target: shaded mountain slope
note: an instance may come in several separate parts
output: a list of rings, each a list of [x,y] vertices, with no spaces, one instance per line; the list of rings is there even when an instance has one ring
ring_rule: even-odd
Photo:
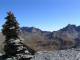
[[[21,30],[20,34],[22,38],[24,38],[23,42],[29,46],[36,50],[51,50],[60,49],[64,49],[73,48],[80,47],[80,36],[79,38],[80,34],[80,26],[77,26],[69,24],[70,25],[68,25],[65,27],[57,31],[50,32],[48,31],[43,31],[37,28],[31,27],[22,27]],[[1,33],[0,32],[0,36],[1,40],[0,38],[1,44],[3,40],[4,42],[4,39]]]

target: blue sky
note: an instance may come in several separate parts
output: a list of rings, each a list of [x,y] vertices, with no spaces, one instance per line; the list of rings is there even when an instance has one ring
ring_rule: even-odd
[[[39,28],[43,30],[50,31],[59,30],[59,29],[64,27],[68,24],[73,24],[80,25],[80,0],[0,0],[0,29],[1,27],[4,23],[6,20],[3,18],[7,16],[6,12],[10,10],[13,12],[16,17],[16,18],[20,24],[21,28],[23,26],[34,27]]]

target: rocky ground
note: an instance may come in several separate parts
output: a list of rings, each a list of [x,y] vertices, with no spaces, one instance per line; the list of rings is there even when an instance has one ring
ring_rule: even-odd
[[[71,49],[63,50],[53,51],[55,52],[51,51],[40,51],[35,54],[31,60],[80,60],[80,48],[76,48],[78,49]],[[6,59],[9,60],[14,60],[16,59],[8,58],[10,59]],[[3,59],[0,57],[0,60],[4,60]],[[3,55],[1,54],[0,54],[0,56]],[[27,57],[27,56],[26,55],[26,57]]]
[[[80,60],[80,48],[76,49],[69,49],[65,50],[53,51],[55,52],[50,51],[46,52],[48,51],[43,51],[42,53],[42,51],[35,54],[35,56],[31,59],[34,60]]]

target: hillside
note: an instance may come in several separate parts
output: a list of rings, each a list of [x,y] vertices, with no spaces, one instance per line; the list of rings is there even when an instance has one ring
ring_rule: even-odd
[[[58,49],[56,50],[60,49],[64,49],[73,48],[80,47],[80,36],[79,38],[80,34],[80,26],[70,25],[70,24],[65,27],[57,31],[50,32],[48,31],[43,31],[37,28],[31,27],[22,27],[21,29],[21,33],[20,34],[23,39],[24,39],[23,42],[34,49],[38,51],[41,50],[39,51],[43,50],[41,51],[45,50],[49,50],[47,51]],[[2,34],[0,32],[0,43],[2,43],[4,40],[4,38]],[[3,45],[1,44],[0,44],[2,50]]]
[[[39,50],[50,50],[61,49],[74,48],[79,47],[80,45],[80,36],[79,38],[80,34],[80,26],[72,25],[70,24],[65,27],[57,31],[50,32],[48,31],[43,31],[37,28],[31,27],[24,27],[20,29],[22,30],[21,35],[24,39],[25,37],[25,43],[29,44],[29,46],[33,46],[34,49]]]

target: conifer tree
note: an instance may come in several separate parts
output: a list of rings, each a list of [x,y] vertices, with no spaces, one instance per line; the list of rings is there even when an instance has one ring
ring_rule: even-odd
[[[8,16],[5,18],[6,20],[5,24],[3,26],[2,32],[6,39],[5,42],[4,49],[6,58],[14,57],[18,60],[23,60],[24,59],[28,60],[29,59],[30,60],[33,55],[34,55],[35,51],[29,47],[23,44],[21,40],[18,36],[20,31],[19,24],[16,20],[16,18],[12,12],[10,12],[12,11],[8,12]],[[25,56],[26,56],[26,57],[25,58]],[[15,60],[15,59],[14,58],[14,60]]]
[[[6,39],[7,40],[8,40],[13,37],[14,38],[18,38],[19,27],[19,23],[16,21],[16,18],[12,12],[10,12],[12,11],[8,12],[8,16],[4,19],[6,19],[6,22],[3,26],[2,33],[5,35]]]
[[[19,24],[16,20],[16,18],[12,12],[10,10],[7,14],[9,15],[5,18],[6,20],[5,24],[3,26],[2,32],[6,39],[5,42],[4,50],[7,56],[11,56],[12,54],[12,56],[16,54],[17,47],[11,43],[10,44],[11,41],[9,40],[14,39],[15,41],[18,37],[19,29]],[[14,49],[14,50],[13,51],[13,49]]]

